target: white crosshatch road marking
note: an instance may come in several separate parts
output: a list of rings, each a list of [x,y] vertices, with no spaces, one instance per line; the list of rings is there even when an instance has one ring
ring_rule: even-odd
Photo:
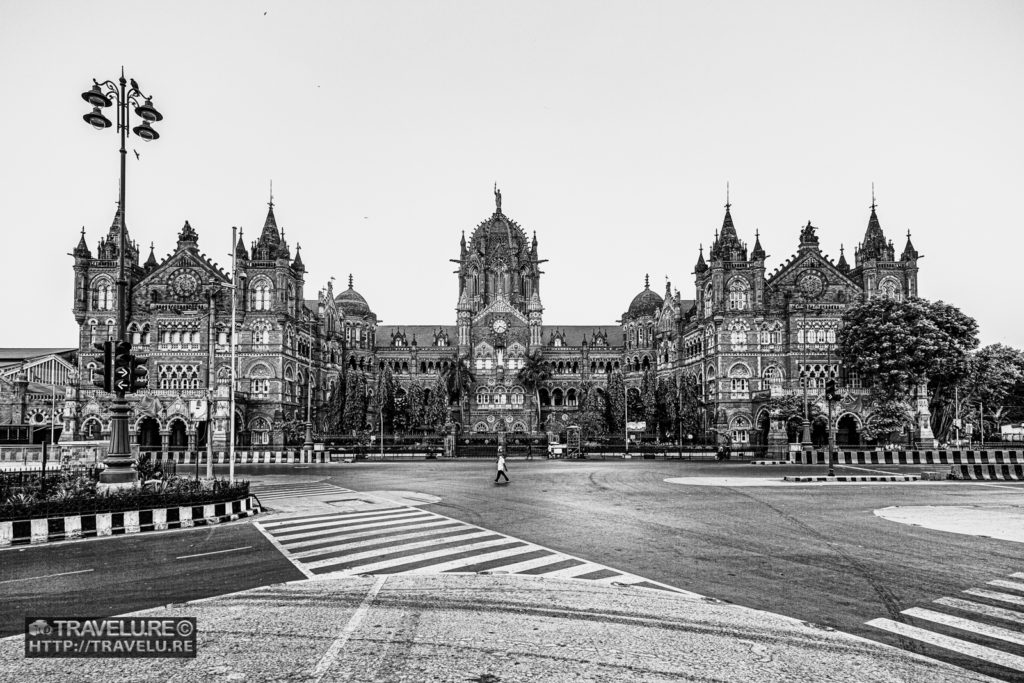
[[[918,607],[901,611],[910,623],[881,618],[865,622],[868,626],[1018,672],[1024,672],[1024,657],[1020,654],[1024,645],[1024,596],[978,588],[972,588],[962,592],[975,598],[1003,603],[999,605],[944,596],[933,603],[946,609],[942,611]],[[986,584],[1024,593],[1024,583],[997,579]],[[1024,573],[1010,574],[1010,578],[1021,579]],[[1007,608],[1011,604],[1015,609]]]
[[[325,482],[313,482],[309,483],[253,486],[252,491],[262,503],[269,501],[324,496],[345,493],[352,493],[351,490]]]
[[[408,506],[394,505],[372,510],[330,512],[254,523],[307,577],[410,573],[503,573],[562,578],[628,585],[669,591],[697,596],[693,593],[550,549],[435,513]]]

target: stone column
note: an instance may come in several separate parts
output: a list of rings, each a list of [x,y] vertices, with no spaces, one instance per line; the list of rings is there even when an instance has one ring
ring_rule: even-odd
[[[930,425],[930,411],[928,405],[928,398],[927,381],[923,381],[917,388],[917,423],[915,433],[916,441],[924,448],[936,448],[936,440]]]

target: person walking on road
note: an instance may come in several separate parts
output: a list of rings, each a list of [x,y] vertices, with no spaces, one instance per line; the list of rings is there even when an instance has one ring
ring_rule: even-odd
[[[508,482],[507,470],[505,458],[503,453],[499,452],[497,459],[497,473],[495,479],[495,483],[499,482],[500,477],[505,477],[505,481]]]

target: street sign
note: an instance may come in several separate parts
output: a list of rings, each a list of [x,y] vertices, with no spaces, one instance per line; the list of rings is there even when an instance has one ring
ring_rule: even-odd
[[[646,421],[638,421],[634,422],[630,421],[632,422],[627,422],[627,431],[646,431]]]

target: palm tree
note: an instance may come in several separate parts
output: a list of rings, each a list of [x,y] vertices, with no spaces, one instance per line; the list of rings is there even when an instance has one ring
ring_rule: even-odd
[[[537,430],[541,423],[541,417],[539,395],[539,388],[550,378],[551,374],[549,363],[543,359],[542,351],[535,349],[533,353],[526,358],[523,366],[517,374],[517,380],[529,391],[533,392],[537,411]]]
[[[458,401],[460,414],[460,424],[464,424],[465,420],[464,411],[464,398],[470,394],[475,381],[475,377],[472,371],[467,357],[463,356],[456,359],[449,367],[444,376],[445,387],[449,398],[449,403]]]

